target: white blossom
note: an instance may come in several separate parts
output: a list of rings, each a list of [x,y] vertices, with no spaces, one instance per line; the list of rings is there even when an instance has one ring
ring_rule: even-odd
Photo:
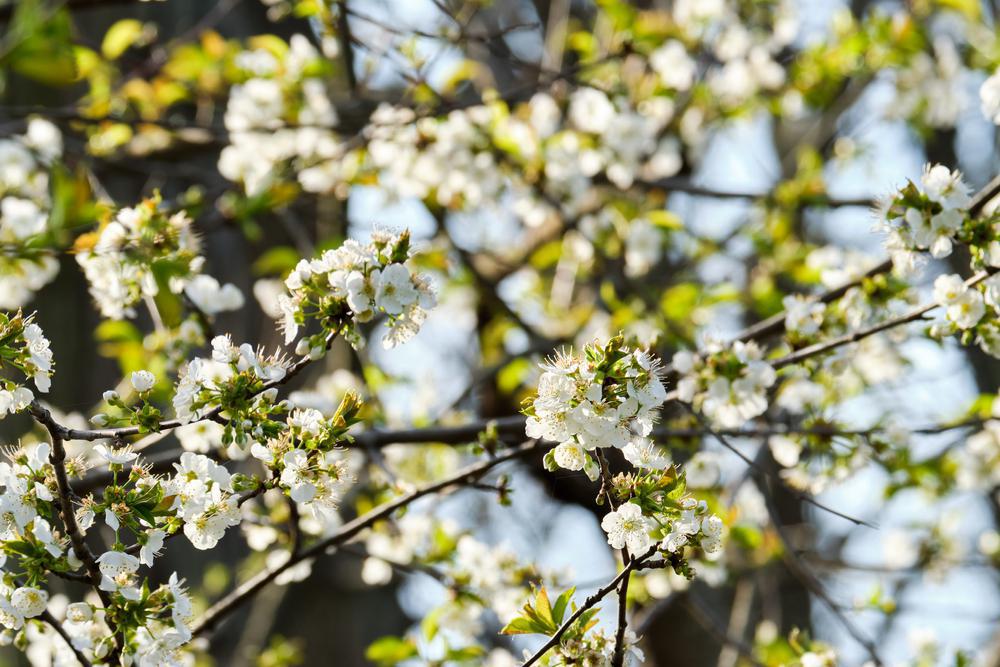
[[[602,528],[607,534],[608,543],[612,548],[619,549],[627,548],[631,554],[636,555],[644,553],[654,543],[649,535],[652,525],[648,518],[643,516],[642,510],[637,504],[628,502],[623,504],[616,510],[605,515],[601,523]]]

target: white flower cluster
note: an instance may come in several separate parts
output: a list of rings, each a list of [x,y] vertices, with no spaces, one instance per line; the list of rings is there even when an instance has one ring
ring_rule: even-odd
[[[962,229],[970,199],[969,188],[964,182],[959,172],[953,172],[941,165],[926,165],[919,187],[911,182],[889,202],[884,212],[885,222],[883,227],[887,234],[885,245],[891,256],[896,270],[905,275],[913,272],[918,264],[920,252],[926,251],[936,258],[942,258],[950,255]],[[1000,243],[990,250],[993,261],[1000,263]]]
[[[227,334],[213,338],[212,344],[213,352],[211,359],[196,357],[181,371],[172,401],[177,419],[185,424],[198,420],[205,409],[220,406],[224,408],[229,406],[222,405],[223,397],[228,396],[227,390],[238,386],[249,404],[241,406],[245,411],[244,418],[256,413],[267,414],[273,406],[277,392],[275,388],[265,389],[263,384],[277,382],[285,377],[289,364],[287,360],[279,355],[267,356],[245,343],[236,348]],[[243,422],[235,419],[235,413],[228,427],[236,429],[241,436],[236,438],[236,443],[243,444],[247,441]],[[261,433],[254,433],[255,438],[261,438]]]
[[[727,348],[716,342],[706,344],[704,354],[687,351],[676,352],[672,361],[673,369],[682,376],[677,385],[678,399],[689,403],[709,417],[715,425],[724,428],[736,428],[767,411],[768,405],[767,390],[776,382],[777,374],[773,367],[762,359],[764,353],[754,341],[745,342],[737,341]]]
[[[670,553],[679,553],[690,543],[698,544],[707,556],[713,557],[721,551],[724,524],[718,516],[710,514],[706,516],[708,509],[705,503],[689,497],[681,500],[680,517],[669,521],[669,529],[660,543],[660,549]],[[601,525],[607,536],[608,544],[614,549],[626,549],[633,555],[642,555],[654,545],[652,534],[658,526],[658,522],[643,513],[642,507],[633,502],[626,502],[604,516]]]
[[[339,121],[321,76],[323,70],[320,55],[304,35],[292,35],[286,53],[262,47],[239,54],[234,62],[247,78],[231,89],[224,118],[225,125],[230,134],[230,144],[221,151],[218,166],[220,173],[229,180],[242,183],[249,195],[259,194],[275,183],[280,165],[294,158],[299,158],[298,168],[302,170],[307,162],[338,157],[341,152],[337,137],[330,129]],[[310,184],[310,177],[303,175],[303,185]]]
[[[16,540],[28,535],[41,542],[52,557],[57,558],[63,553],[60,541],[56,540],[47,521],[38,515],[37,509],[39,502],[51,502],[55,497],[53,491],[44,483],[51,447],[46,443],[41,443],[22,456],[18,453],[11,457],[11,463],[0,463],[0,483],[5,488],[0,498],[0,539],[7,541]]]
[[[362,569],[362,579],[369,585],[384,585],[392,580],[392,568],[390,563],[409,563],[428,559],[435,552],[437,540],[452,542],[459,540],[459,529],[453,521],[437,519],[431,515],[410,512],[405,514],[390,525],[386,524],[367,532],[364,539],[365,549],[369,556],[366,560]]]
[[[343,452],[334,448],[341,434],[336,421],[327,419],[316,409],[297,409],[290,413],[287,421],[288,429],[282,433],[280,438],[271,440],[265,445],[256,443],[251,446],[251,454],[276,471],[280,487],[288,492],[289,497],[321,523],[328,523],[337,519],[336,509],[344,490],[351,481],[346,465]]]
[[[0,366],[8,365],[18,370],[27,378],[32,379],[36,388],[43,393],[47,393],[50,389],[54,363],[50,343],[39,326],[32,321],[34,315],[25,317],[19,312],[12,316],[0,312],[0,353],[3,359]],[[34,394],[30,389],[7,377],[0,379],[0,420],[7,415],[23,411],[34,399]]]
[[[560,467],[572,470],[585,470],[592,478],[596,472],[595,463],[587,452],[604,447],[624,448],[629,445],[642,446],[651,432],[667,393],[662,382],[659,361],[642,350],[631,351],[623,345],[619,336],[606,345],[594,344],[586,346],[581,353],[563,352],[544,364],[537,395],[524,412],[528,415],[526,430],[527,436],[561,443],[554,450],[553,459]]]
[[[996,320],[1000,312],[1000,274],[995,274],[983,281],[970,285],[957,274],[947,274],[938,276],[934,284],[934,300],[944,308],[944,320],[935,322],[930,329],[930,335],[937,338],[961,332],[963,343],[976,342],[984,352],[996,357],[1000,357],[1000,323]]]
[[[377,231],[368,245],[349,239],[336,249],[324,252],[318,259],[300,261],[284,282],[289,293],[279,296],[286,345],[295,340],[302,326],[311,318],[319,319],[324,329],[322,333],[300,340],[296,351],[301,354],[321,355],[325,349],[327,334],[341,332],[355,347],[364,343],[358,326],[382,314],[388,317],[389,331],[383,340],[383,347],[391,348],[408,341],[416,334],[426,317],[427,310],[436,304],[436,298],[427,278],[410,270],[406,264],[411,255],[408,231],[397,235]]]
[[[968,490],[988,490],[1000,483],[1000,398],[994,397],[990,409],[989,418],[983,422],[980,430],[970,435],[959,445],[946,451],[946,465],[954,470],[955,482],[959,489]]]
[[[682,165],[679,140],[664,131],[673,117],[674,103],[669,96],[655,96],[635,108],[624,98],[613,100],[597,88],[581,88],[573,93],[566,104],[565,118],[559,103],[549,93],[537,93],[521,108],[513,111],[500,101],[455,110],[440,118],[418,118],[413,109],[383,105],[374,112],[365,132],[368,147],[363,157],[346,161],[336,150],[298,173],[299,181],[307,191],[326,192],[345,180],[375,174],[381,187],[397,197],[432,198],[437,205],[466,210],[490,206],[490,202],[513,200],[512,210],[526,226],[537,226],[552,216],[551,204],[536,194],[523,173],[543,170],[547,185],[565,200],[562,205],[569,210],[582,210],[595,182],[602,176],[618,187],[627,188],[638,178],[653,180],[677,174]]]
[[[697,537],[701,548],[707,554],[717,554],[722,549],[722,537],[724,525],[720,517],[713,514],[706,515],[708,508],[704,501],[697,501],[691,498],[686,498],[680,502],[682,507],[680,518],[672,522],[670,530],[662,542],[662,547],[667,551],[673,553],[678,551]]]
[[[821,302],[796,294],[787,296],[782,300],[785,312],[785,331],[801,337],[808,337],[816,335],[822,327],[826,310],[826,306]]]
[[[672,176],[679,171],[683,163],[677,138],[671,135],[662,136],[664,129],[674,116],[675,105],[671,98],[663,96],[649,98],[635,108],[625,99],[611,100],[604,92],[595,88],[583,87],[574,91],[569,100],[568,117],[571,126],[581,134],[559,133],[546,146],[546,176],[564,184],[566,192],[581,196],[580,188],[585,180],[603,173],[611,183],[622,189],[630,187],[637,178],[652,180]],[[574,169],[565,161],[575,153],[581,161]],[[553,169],[548,164],[554,161]]]
[[[46,609],[49,597],[47,592],[37,588],[24,586],[13,589],[5,585],[0,585],[0,624],[12,630],[22,629],[25,620],[36,617],[43,613]]]
[[[29,252],[27,240],[47,232],[48,216],[52,206],[49,184],[49,166],[62,155],[62,138],[58,129],[46,120],[36,118],[29,121],[25,134],[0,140],[0,242],[10,249],[0,254],[0,309],[16,309],[26,304],[36,291],[53,280],[60,266],[56,258],[45,252]]]
[[[934,300],[946,309],[945,313],[948,321],[959,329],[966,330],[975,326],[982,318],[986,311],[984,294],[974,287],[967,286],[964,280],[957,274],[939,275],[934,284]],[[996,307],[995,298],[1000,295],[990,290],[991,304]]]
[[[963,447],[957,448],[953,456],[956,463],[956,481],[960,489],[973,490],[988,490],[1000,482],[1000,419],[991,419],[985,422],[981,430],[967,438]],[[994,416],[996,416],[999,401],[994,401]]]
[[[40,512],[50,512],[55,499],[54,480],[49,460],[51,445],[42,442],[30,449],[10,453],[11,463],[0,463],[0,484],[5,489],[0,497],[0,540],[21,545],[14,553],[20,562],[8,566],[4,581],[0,586],[0,625],[15,631],[29,628],[26,619],[36,618],[48,609],[49,593],[41,587],[50,572],[73,572],[82,568],[82,564],[66,538],[58,534]],[[124,550],[110,550],[96,558],[101,577],[100,589],[108,593],[113,606],[131,605],[130,614],[137,615],[140,607],[150,617],[138,633],[157,637],[155,642],[140,641],[134,657],[140,665],[164,664],[150,653],[155,643],[163,658],[173,656],[179,648],[191,639],[190,623],[193,616],[191,601],[174,573],[166,585],[152,591],[138,573],[141,565],[151,566],[165,536],[164,531],[152,528],[145,534],[138,557]],[[105,611],[87,602],[74,602],[66,607],[64,627],[74,647],[96,662],[107,656],[112,648],[111,632],[104,620]],[[93,524],[92,500],[79,511],[80,527],[85,530]],[[195,481],[182,470],[178,476],[185,476],[185,483],[175,482],[173,487],[191,495],[202,495],[190,486]],[[112,462],[132,459],[136,455],[104,449],[105,458]],[[14,571],[28,578],[28,585],[12,585],[9,576]],[[118,517],[108,509],[106,513],[108,524],[117,532],[120,526]],[[0,555],[0,567],[7,565],[8,554]],[[200,466],[199,473],[205,472],[205,466]],[[222,476],[214,470],[216,480]]]
[[[135,316],[134,306],[144,297],[155,297],[159,291],[156,267],[169,277],[168,284],[172,292],[186,295],[196,307],[209,315],[242,307],[243,297],[238,288],[231,284],[222,286],[212,277],[200,274],[205,260],[200,254],[200,243],[194,231],[191,218],[181,210],[169,216],[161,205],[159,197],[145,200],[135,207],[122,209],[96,232],[79,239],[77,259],[88,281],[90,292],[103,316],[116,320]]]
[[[586,633],[581,636],[564,639],[553,649],[549,664],[555,667],[568,667],[576,665],[591,665],[605,667],[613,664],[617,641],[615,634],[598,629]],[[646,664],[645,654],[639,646],[639,639],[633,631],[626,629],[623,639],[623,664],[631,666]]]
[[[124,551],[107,551],[97,559],[103,580],[101,588],[116,596],[112,600],[114,605],[130,606],[129,613],[141,619],[141,625],[137,628],[129,650],[124,651],[123,660],[144,667],[179,664],[182,659],[182,648],[193,638],[190,626],[194,616],[193,603],[186,589],[176,573],[172,573],[167,583],[147,592],[145,597],[139,587],[148,587],[149,581],[139,578],[138,572],[140,560]],[[66,607],[63,626],[75,648],[96,663],[106,659],[113,647],[113,635],[105,620],[107,610],[88,602],[73,602]]]
[[[962,62],[962,56],[952,38],[942,35],[934,39],[932,53],[922,52],[916,53],[906,67],[900,70],[895,78],[898,96],[892,105],[888,105],[888,112],[891,117],[911,120],[931,128],[953,128],[970,101],[967,92],[967,71]]]
[[[233,492],[231,475],[225,468],[206,456],[185,451],[175,466],[176,474],[164,483],[165,495],[175,497],[171,509],[184,523],[184,533],[195,548],[204,550],[213,548],[223,536],[228,528],[239,525],[241,518],[237,495]]]
[[[758,93],[777,92],[786,82],[786,70],[777,60],[782,49],[794,38],[796,27],[794,18],[791,14],[792,3],[781,3],[785,16],[775,21],[776,30],[766,33],[748,30],[735,12],[724,12],[721,24],[714,28],[714,39],[710,45],[721,65],[711,68],[706,76],[708,88],[725,108],[733,108],[749,103]]]

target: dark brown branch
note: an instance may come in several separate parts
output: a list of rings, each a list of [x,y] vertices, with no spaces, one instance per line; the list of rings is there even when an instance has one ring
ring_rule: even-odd
[[[618,594],[618,615],[615,639],[615,646],[612,661],[612,667],[622,667],[624,661],[625,651],[625,634],[628,625],[627,612],[627,594],[631,576],[629,575],[622,579]],[[626,562],[630,562],[627,551],[623,549],[626,558]]]
[[[38,616],[42,620],[51,626],[55,632],[59,635],[72,651],[78,662],[84,667],[91,667],[91,663],[87,659],[83,653],[73,644],[72,640],[60,622],[47,610]]]
[[[397,510],[407,506],[419,498],[476,481],[497,465],[546,448],[551,445],[531,441],[494,458],[472,465],[445,479],[419,488],[382,505],[344,524],[332,535],[290,557],[286,562],[279,566],[263,570],[242,584],[206,611],[203,617],[191,630],[195,636],[211,630],[223,619],[238,608],[284,571],[303,561],[322,556],[335,547],[342,545],[379,521],[388,518]]]
[[[833,515],[851,522],[857,525],[862,525],[871,528],[877,527],[869,522],[846,514],[822,503],[809,494],[787,485],[783,479],[777,476],[771,475],[755,461],[746,455],[731,443],[720,432],[712,430],[703,416],[687,403],[683,403],[684,407],[704,426],[706,430],[726,448],[736,455],[750,467],[751,474],[759,480],[766,482],[769,477],[773,477],[790,493],[800,500],[816,507]]]
[[[631,560],[616,577],[585,600],[584,604],[579,607],[558,629],[541,648],[534,653],[527,661],[523,663],[522,667],[529,667],[534,664],[559,643],[560,639],[584,613],[596,605],[612,591],[619,587],[622,581],[630,577],[631,573],[642,565],[657,552],[658,545],[654,545],[646,553]]]
[[[69,481],[65,466],[66,452],[63,439],[55,427],[56,423],[47,409],[40,405],[37,401],[33,401],[30,406],[31,414],[47,427],[51,440],[51,450],[49,459],[54,469],[59,493],[59,504],[64,526],[69,537],[74,551],[88,573],[90,582],[107,610],[111,605],[110,595],[100,588],[102,576],[94,555],[86,543],[85,535],[77,523],[72,499],[74,493]],[[118,639],[116,635],[115,640],[115,654],[118,650]],[[115,629],[112,625],[111,629],[114,636]]]
[[[855,640],[867,651],[872,662],[878,667],[883,665],[875,643],[861,632],[829,595],[823,585],[801,559],[795,550],[780,519],[767,479],[758,482],[765,499],[765,503],[773,525],[783,546],[783,559],[790,572],[834,614],[841,624]]]
[[[745,342],[752,339],[757,340],[764,337],[784,331],[786,313],[782,311],[747,328],[733,339]],[[846,283],[838,287],[826,291],[816,297],[816,301],[822,303],[829,303],[842,297],[848,290],[861,285],[863,281],[888,272],[892,269],[892,260],[886,260],[871,269],[858,279]],[[1000,174],[972,196],[968,210],[971,217],[977,217],[983,213],[987,204],[1000,194]]]
[[[65,440],[85,440],[89,441],[105,439],[119,439],[140,434],[139,426],[133,426],[105,429],[76,429],[65,427],[54,420],[46,409],[39,407],[41,411],[36,411],[33,405],[32,412],[33,416],[51,432],[58,435]],[[312,359],[307,356],[301,358],[290,367],[281,379],[264,383],[252,396],[255,396],[269,389],[281,386],[289,382],[311,363]],[[198,419],[192,421],[216,420],[223,411],[222,407],[218,406],[201,415]],[[163,421],[158,425],[160,431],[170,430],[186,424],[176,419]],[[326,340],[327,350],[331,344],[336,334],[329,334]]]

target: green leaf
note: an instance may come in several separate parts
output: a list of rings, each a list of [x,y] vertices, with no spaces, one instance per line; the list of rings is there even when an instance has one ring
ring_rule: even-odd
[[[557,599],[552,612],[556,624],[561,625],[563,621],[566,610],[575,591],[575,587],[571,587],[571,588],[563,592]]]
[[[20,74],[49,85],[61,86],[76,82],[80,77],[76,51],[71,39],[71,25],[68,13],[63,10],[53,12],[37,0],[23,0],[18,3],[11,27],[4,37],[5,48],[10,49],[2,61]]]
[[[663,313],[667,318],[678,321],[683,321],[688,319],[691,313],[697,305],[701,290],[696,283],[678,283],[666,290],[661,300],[661,308]]]
[[[481,657],[485,651],[482,646],[474,645],[465,647],[449,649],[446,654],[446,659],[457,662],[467,662]]]
[[[553,618],[551,605],[547,593],[546,588],[543,586],[538,589],[535,596],[534,609],[539,619],[548,625],[556,629],[556,624]]]
[[[142,23],[135,19],[122,19],[113,24],[106,33],[101,45],[101,51],[105,58],[112,60],[116,59],[136,42],[141,36],[144,29]]]
[[[664,210],[658,210],[647,213],[645,217],[654,225],[663,229],[670,230],[678,230],[683,229],[683,223],[680,217],[676,214],[670,211]]]
[[[497,375],[497,386],[500,391],[505,394],[511,394],[521,385],[528,372],[532,370],[532,365],[526,357],[514,360],[502,368]]]
[[[257,258],[253,265],[253,270],[256,275],[283,275],[289,272],[297,264],[300,259],[299,253],[293,248],[289,246],[277,246],[269,249]]]
[[[418,655],[417,648],[411,640],[392,636],[385,636],[372,643],[365,652],[366,659],[381,666],[390,667]]]
[[[141,332],[135,325],[130,322],[126,321],[105,320],[98,325],[95,331],[95,336],[97,340],[104,342],[142,342],[143,336]]]
[[[539,633],[535,625],[529,619],[522,617],[516,617],[509,622],[501,631],[501,634],[506,634],[510,635],[517,634],[534,634]]]

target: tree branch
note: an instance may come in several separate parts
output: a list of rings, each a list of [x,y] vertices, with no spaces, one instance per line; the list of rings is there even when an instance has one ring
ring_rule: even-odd
[[[379,521],[387,518],[395,511],[407,506],[422,497],[477,480],[497,465],[551,446],[550,444],[531,441],[489,460],[472,465],[445,479],[419,488],[392,501],[385,503],[341,526],[335,533],[312,546],[300,551],[280,566],[263,570],[242,584],[206,611],[202,618],[191,630],[195,636],[211,630],[221,621],[284,571],[301,562],[324,555],[330,549],[343,544]]]
[[[637,569],[656,553],[659,545],[654,545],[646,553],[631,560],[615,578],[586,599],[583,605],[576,610],[558,629],[543,646],[532,655],[527,661],[523,663],[522,667],[529,667],[540,659],[550,650],[558,644],[561,637],[586,611],[593,607],[613,590],[618,588],[622,581],[630,576],[633,571]]]
[[[106,610],[112,605],[109,594],[100,588],[102,576],[95,558],[85,541],[85,535],[77,523],[72,498],[74,493],[68,479],[65,465],[66,453],[63,439],[53,426],[55,422],[47,409],[40,405],[37,401],[33,401],[30,406],[31,413],[47,427],[51,440],[51,450],[49,459],[54,469],[59,493],[59,501],[63,522],[74,551],[86,569],[91,584],[99,596]],[[118,639],[115,635],[115,654],[119,649]],[[109,619],[109,624],[114,637],[115,629]]]
[[[39,618],[51,626],[55,632],[59,635],[72,651],[78,662],[84,667],[91,667],[91,663],[87,659],[83,653],[74,645],[71,638],[59,621],[46,609],[40,614]]]

